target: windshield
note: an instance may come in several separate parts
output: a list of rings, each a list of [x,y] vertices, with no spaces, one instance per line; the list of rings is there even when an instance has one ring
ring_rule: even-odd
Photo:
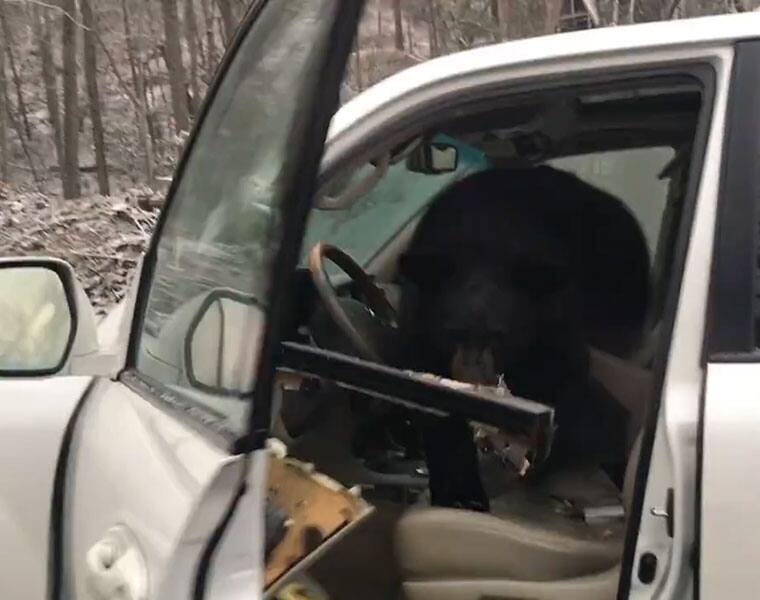
[[[378,252],[427,206],[439,192],[454,182],[472,173],[488,168],[489,162],[484,153],[449,136],[437,135],[433,141],[455,145],[458,150],[457,168],[450,173],[432,175],[410,171],[403,160],[389,166],[385,174],[370,191],[348,207],[336,210],[313,208],[309,216],[308,227],[304,240],[302,262],[303,264],[309,251],[318,241],[325,241],[342,249],[354,258],[359,265],[366,266]],[[356,176],[364,176],[363,169],[359,169]]]

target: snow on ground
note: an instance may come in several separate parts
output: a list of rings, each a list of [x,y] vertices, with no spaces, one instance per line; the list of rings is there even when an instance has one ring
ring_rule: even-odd
[[[132,274],[148,244],[159,213],[155,195],[147,189],[133,189],[115,196],[107,197],[94,195],[75,200],[61,200],[37,193],[18,193],[0,186],[0,203],[4,207],[0,214],[0,256],[50,256],[64,259],[73,266],[97,313],[102,314],[123,297]]]

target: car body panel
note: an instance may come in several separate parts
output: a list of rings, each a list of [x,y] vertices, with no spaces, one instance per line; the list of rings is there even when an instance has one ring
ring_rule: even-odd
[[[71,591],[75,598],[89,598],[87,553],[114,524],[126,525],[139,542],[142,555],[150,567],[149,598],[154,598],[169,568],[183,568],[172,560],[180,543],[198,542],[198,538],[186,534],[188,521],[226,465],[237,460],[191,427],[170,415],[121,382],[99,380],[91,392],[80,419],[81,426],[76,429],[73,455],[70,461],[71,475],[67,484],[69,502],[66,507],[69,533],[67,539],[68,572],[72,574]],[[239,481],[227,480],[227,494],[231,494]],[[115,473],[103,472],[104,466],[115,467]]]
[[[700,591],[703,598],[757,598],[760,594],[760,581],[757,566],[760,561],[760,547],[757,536],[758,527],[757,508],[760,501],[760,481],[757,476],[760,466],[758,443],[760,436],[760,365],[753,363],[713,363],[708,365],[704,413],[704,458],[702,476],[700,571]]]
[[[643,505],[641,527],[634,566],[645,552],[652,552],[664,567],[658,569],[655,581],[649,585],[641,583],[634,571],[630,598],[651,598],[652,588],[658,588],[658,598],[687,598],[692,596],[693,574],[691,554],[696,535],[697,440],[700,423],[699,406],[704,384],[704,371],[702,350],[706,319],[714,236],[721,176],[724,132],[734,53],[732,47],[716,51],[710,61],[716,72],[715,88],[711,119],[689,240],[661,400],[660,409]],[[674,489],[673,539],[668,536],[666,519],[652,514],[653,510],[660,512],[666,507],[668,489]]]
[[[744,13],[740,15],[728,15],[613,27],[550,35],[490,45],[429,60],[404,70],[372,86],[343,106],[333,119],[328,136],[328,144],[344,136],[366,115],[378,113],[387,103],[395,103],[410,94],[419,92],[465,75],[486,74],[509,67],[525,68],[551,63],[559,74],[558,64],[583,59],[586,69],[593,68],[595,60],[620,56],[624,61],[641,52],[661,51],[663,57],[671,53],[676,56],[684,49],[694,52],[699,46],[725,46],[737,40],[755,38],[760,34],[760,13]]]
[[[0,563],[0,597],[18,600],[40,600],[46,596],[47,583],[43,575],[47,570],[48,539],[53,481],[63,433],[73,411],[92,380],[87,377],[62,377],[42,380],[13,380],[0,382],[0,421],[2,428],[0,439],[0,533],[2,537],[3,559]]]

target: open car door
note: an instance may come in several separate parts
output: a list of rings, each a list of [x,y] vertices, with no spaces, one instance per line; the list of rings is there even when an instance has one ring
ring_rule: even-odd
[[[165,209],[131,296],[115,313],[111,352],[99,347],[92,310],[69,265],[56,260],[1,260],[0,287],[9,334],[0,336],[0,367],[4,382],[4,418],[0,425],[0,438],[8,444],[46,439],[45,447],[24,455],[23,466],[4,460],[2,537],[6,552],[0,572],[0,596],[20,600],[75,598],[80,600],[261,597],[264,586],[264,499],[269,462],[265,451],[279,322],[286,309],[289,278],[296,260],[329,121],[338,103],[338,92],[362,3],[355,0],[260,0],[252,4],[222,64],[177,171]],[[220,290],[232,290],[251,309],[228,336],[217,311]],[[222,375],[209,379],[210,364]],[[12,446],[0,448],[11,457]]]

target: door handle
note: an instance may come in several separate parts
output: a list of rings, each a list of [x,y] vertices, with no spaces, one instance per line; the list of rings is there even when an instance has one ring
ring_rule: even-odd
[[[87,585],[90,593],[95,600],[146,600],[148,589],[148,573],[145,560],[134,537],[125,526],[117,526],[108,530],[105,535],[88,550],[85,558],[87,573]]]

